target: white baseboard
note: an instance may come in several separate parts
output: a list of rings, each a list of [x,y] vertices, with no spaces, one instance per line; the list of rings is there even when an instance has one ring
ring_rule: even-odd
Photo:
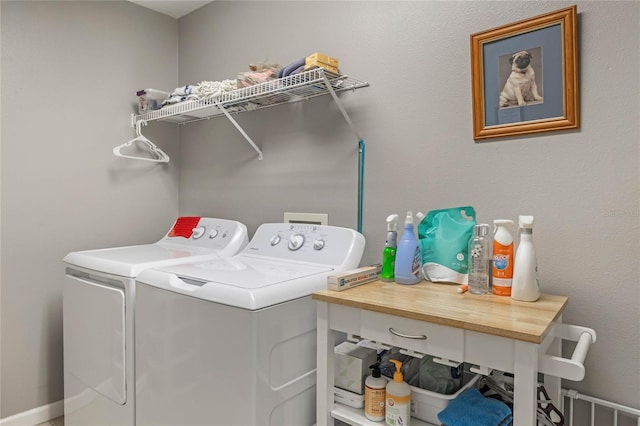
[[[0,420],[0,426],[34,426],[64,415],[64,401],[61,400],[56,402],[7,417]]]

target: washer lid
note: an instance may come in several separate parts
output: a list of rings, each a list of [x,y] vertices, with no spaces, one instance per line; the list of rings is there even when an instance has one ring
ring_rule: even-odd
[[[254,258],[241,255],[203,263],[192,263],[143,271],[136,281],[155,287],[201,299],[251,310],[255,310],[307,296],[315,291],[325,288],[327,276],[335,270],[331,266],[304,264],[272,259]]]
[[[159,242],[152,244],[73,252],[68,254],[64,259],[67,264],[115,275],[132,278],[138,276],[141,271],[148,268],[179,264],[194,261],[205,261],[219,258],[220,250]]]

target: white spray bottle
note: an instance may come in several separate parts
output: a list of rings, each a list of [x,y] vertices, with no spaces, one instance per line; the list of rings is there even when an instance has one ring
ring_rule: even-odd
[[[511,293],[511,298],[515,300],[533,302],[539,299],[540,295],[537,271],[537,260],[532,237],[534,221],[534,216],[519,216],[519,223],[521,238],[516,252]]]

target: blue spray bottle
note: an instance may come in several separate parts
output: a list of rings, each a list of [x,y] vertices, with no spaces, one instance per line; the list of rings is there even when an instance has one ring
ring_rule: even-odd
[[[395,267],[395,282],[401,284],[415,284],[421,281],[420,273],[422,260],[419,243],[415,235],[413,221],[413,215],[412,211],[408,211],[406,216],[404,230],[402,237],[397,247]]]
[[[382,268],[380,277],[381,281],[389,282],[393,282],[395,278],[394,269],[395,271],[395,264],[397,245],[397,230],[398,214],[393,214],[388,216],[386,220],[387,226],[387,234],[385,246],[382,257]]]

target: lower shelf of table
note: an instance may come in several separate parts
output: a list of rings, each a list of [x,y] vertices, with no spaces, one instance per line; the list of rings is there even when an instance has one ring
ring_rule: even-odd
[[[385,425],[384,421],[378,422],[371,421],[365,417],[362,408],[355,408],[344,405],[343,404],[335,403],[334,408],[331,412],[331,417],[353,426],[376,426]],[[411,417],[411,426],[436,426],[434,425]]]

